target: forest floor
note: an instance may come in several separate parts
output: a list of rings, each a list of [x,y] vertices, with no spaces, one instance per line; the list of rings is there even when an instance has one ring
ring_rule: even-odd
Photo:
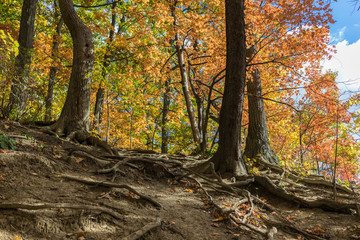
[[[200,161],[190,156],[162,154],[150,151],[118,149],[118,156],[110,155],[101,149],[72,142],[45,133],[36,128],[9,121],[0,121],[0,131],[16,141],[16,150],[2,150],[0,154],[0,240],[51,239],[105,240],[126,239],[159,239],[163,240],[186,239],[192,240],[203,239],[360,239],[360,221],[352,204],[357,198],[344,188],[339,187],[337,201],[323,201],[314,207],[306,202],[316,198],[327,199],[331,197],[332,188],[317,180],[305,182],[301,179],[291,182],[278,176],[268,169],[266,179],[273,179],[274,185],[266,188],[261,179],[242,186],[226,179],[221,180],[186,170],[188,166],[196,164]],[[272,188],[280,189],[280,193],[274,195]]]

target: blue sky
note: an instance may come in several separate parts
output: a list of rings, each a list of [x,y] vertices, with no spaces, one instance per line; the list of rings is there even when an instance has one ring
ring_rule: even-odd
[[[360,92],[360,12],[354,4],[354,0],[338,0],[338,2],[332,1],[331,5],[333,9],[333,18],[336,22],[330,25],[331,45],[335,45],[337,53],[333,55],[332,59],[324,61],[324,68],[339,72],[337,81],[342,92],[349,91],[356,92]]]
[[[336,22],[330,26],[331,33],[333,38],[339,38],[337,39],[341,41],[346,39],[350,45],[354,43],[360,39],[360,13],[354,5],[354,1],[350,0],[340,0],[337,2],[332,1],[331,6],[333,9],[333,17]],[[343,36],[339,36],[340,33]],[[336,44],[337,42],[333,43]]]

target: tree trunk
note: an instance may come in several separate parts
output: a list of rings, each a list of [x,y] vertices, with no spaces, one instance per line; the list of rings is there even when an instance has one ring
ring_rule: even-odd
[[[102,86],[102,83],[100,83],[98,90],[96,94],[96,99],[94,109],[94,119],[93,124],[94,128],[99,136],[101,130],[100,125],[102,121],[103,109],[103,104],[105,96],[105,90]]]
[[[58,69],[56,65],[57,60],[58,56],[58,51],[60,43],[61,31],[61,30],[63,23],[63,19],[61,16],[60,18],[56,28],[56,32],[53,36],[53,41],[52,52],[51,54],[53,63],[51,69],[50,67],[49,78],[47,95],[45,99],[45,119],[43,119],[47,122],[51,121],[52,117],[52,105],[54,88],[56,76]],[[57,20],[59,17],[59,13],[57,7],[57,1],[54,1],[55,8],[55,12],[54,17]]]
[[[91,80],[94,58],[94,47],[92,34],[90,30],[81,20],[78,16],[74,8],[72,0],[59,0],[61,13],[65,23],[69,30],[73,41],[73,66],[71,74],[70,81],[65,103],[61,113],[60,117],[53,127],[55,128],[58,133],[63,133],[67,135],[74,132],[81,131],[88,131],[89,125],[90,101],[90,91],[89,84]]]
[[[101,130],[100,125],[102,121],[103,109],[103,104],[105,96],[105,90],[102,85],[104,80],[105,82],[108,76],[109,59],[111,56],[111,52],[109,55],[110,48],[110,44],[112,43],[114,36],[114,32],[116,21],[116,14],[114,10],[116,7],[116,3],[115,1],[112,5],[112,11],[111,24],[112,28],[110,30],[109,37],[109,41],[107,44],[107,51],[104,56],[104,58],[102,64],[102,76],[96,96],[96,100],[94,110],[94,120],[93,122],[94,128],[99,135]]]
[[[226,55],[226,68],[225,87],[220,115],[219,132],[219,145],[217,151],[211,160],[215,165],[215,170],[221,173],[230,173],[238,176],[247,174],[247,170],[241,154],[241,125],[243,105],[246,74],[246,39],[245,32],[244,9],[244,0],[225,0],[226,24],[226,44],[227,50]]]
[[[266,118],[262,93],[260,74],[259,69],[254,69],[251,80],[247,81],[248,102],[249,120],[248,134],[246,140],[246,144],[245,151],[244,155],[248,158],[256,158],[256,156],[260,154],[270,163],[276,164],[278,163],[278,159],[275,153],[271,150],[268,134],[266,122]]]
[[[187,73],[185,60],[184,55],[184,47],[179,43],[180,39],[179,34],[177,28],[177,19],[175,11],[175,5],[173,5],[171,11],[174,19],[175,39],[175,44],[177,55],[178,63],[180,71],[182,87],[185,100],[188,114],[192,131],[194,140],[197,145],[200,145],[200,135],[196,120],[195,112],[192,104],[190,91],[189,88],[189,81]]]
[[[31,63],[31,59],[33,44],[33,39],[35,16],[36,10],[37,0],[24,0],[22,9],[20,27],[18,42],[19,42],[19,53],[15,61],[15,71],[14,78],[12,81],[11,91],[5,115],[9,116],[13,118],[17,119],[23,115],[26,109],[26,105],[28,96],[28,92],[27,88],[29,81],[30,67]]]
[[[207,143],[207,127],[205,118],[210,117],[206,115],[206,111],[204,103],[204,99],[198,92],[194,84],[194,80],[191,76],[191,72],[195,73],[192,68],[190,60],[188,62],[188,76],[191,89],[196,101],[198,116],[197,126],[199,138],[199,152],[202,157],[205,157],[206,153]]]
[[[170,79],[165,82],[165,92],[163,96],[163,101],[162,120],[161,129],[162,135],[161,152],[163,153],[167,153],[168,149],[168,145],[169,133],[167,124],[168,122],[168,116],[170,104],[170,98],[169,93],[170,95],[170,89],[169,85],[170,83]]]

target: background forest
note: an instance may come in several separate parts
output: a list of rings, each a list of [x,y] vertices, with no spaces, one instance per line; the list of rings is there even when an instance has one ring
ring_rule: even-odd
[[[111,146],[134,149],[139,148],[171,153],[200,154],[204,157],[213,155],[217,151],[219,117],[224,89],[226,50],[225,8],[224,1],[214,0],[149,0],[117,1],[76,0],[74,4],[77,14],[91,31],[93,36],[95,61],[91,79],[90,116],[89,132],[107,141]],[[329,26],[333,21],[329,4],[322,0],[268,0],[264,1],[245,1],[247,83],[242,122],[242,150],[252,155],[251,150],[245,148],[252,124],[262,128],[262,132],[267,134],[272,151],[276,154],[280,164],[306,174],[317,174],[333,176],[335,165],[338,178],[345,181],[358,180],[360,147],[359,143],[360,113],[352,110],[360,103],[360,93],[342,93],[336,84],[337,73],[324,70],[321,65],[322,59],[330,58],[335,49],[330,45]],[[30,49],[31,61],[25,64],[29,70],[25,82],[21,82],[21,95],[26,97],[24,107],[11,108],[11,88],[17,80],[16,59],[20,51],[18,39],[23,1],[3,0],[0,6],[0,86],[1,90],[0,105],[2,117],[28,122],[44,121],[50,122],[58,119],[64,106],[73,64],[73,44],[70,32],[64,23],[57,1],[24,1],[37,3],[33,39]],[[258,120],[256,116],[263,116],[264,121]]]

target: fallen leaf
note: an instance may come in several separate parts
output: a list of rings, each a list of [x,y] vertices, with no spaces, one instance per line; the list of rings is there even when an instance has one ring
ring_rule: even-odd
[[[325,233],[325,230],[319,227],[316,227],[316,228],[308,230],[307,231],[314,234],[319,235],[321,235]]]
[[[0,153],[7,153],[7,151],[3,149],[0,149]]]
[[[21,240],[23,239],[19,236],[17,236],[12,240]]]
[[[134,199],[138,199],[139,197],[135,194],[131,192],[130,192],[126,195],[129,197],[133,198]]]
[[[220,216],[219,218],[211,220],[214,222],[224,221],[225,220],[224,217]]]
[[[173,192],[173,189],[169,188],[168,190],[169,192]]]
[[[84,236],[86,234],[83,232],[79,232],[76,234],[76,238],[79,238]]]
[[[85,158],[77,157],[75,161],[77,162],[75,163],[79,163],[83,161],[84,159]]]

